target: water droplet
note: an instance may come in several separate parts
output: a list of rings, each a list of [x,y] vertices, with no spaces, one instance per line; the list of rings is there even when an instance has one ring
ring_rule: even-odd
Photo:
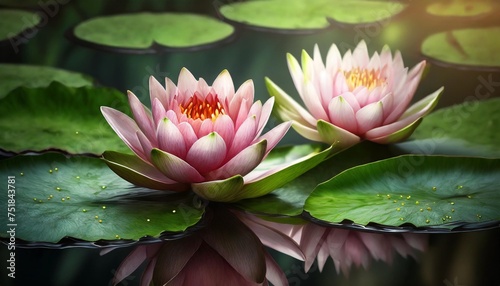
[[[37,198],[33,198],[34,201],[37,201]]]
[[[101,223],[103,222],[102,219],[99,219],[98,222]]]
[[[427,223],[430,223],[430,220],[428,219],[427,218],[425,222]]]
[[[101,189],[106,189],[107,188],[104,184],[103,186],[102,184]]]
[[[65,201],[65,198],[61,198],[61,201]]]
[[[42,200],[40,199],[39,198],[38,203],[42,203]]]
[[[80,179],[80,176],[77,176],[74,178],[79,179]]]
[[[423,208],[420,208],[419,211],[422,212],[423,212]]]
[[[411,195],[409,195],[405,198],[408,200],[411,199]]]
[[[431,211],[433,209],[430,207],[425,208],[429,211]]]
[[[54,188],[58,191],[61,191],[61,188],[59,187]]]
[[[457,189],[462,189],[463,187],[464,186],[461,185],[457,186]]]
[[[21,171],[20,176],[24,176],[24,173],[22,172]]]
[[[451,206],[452,205],[456,204],[454,202],[450,202]]]
[[[392,197],[390,196],[392,195],[388,194],[385,196],[389,199]]]
[[[404,206],[406,204],[403,202],[402,201],[401,206]]]
[[[380,197],[380,194],[375,195],[378,197]]]
[[[51,200],[51,197],[48,197],[47,200]]]
[[[405,219],[402,217],[400,217],[399,220],[402,221]]]
[[[106,206],[102,206],[102,209],[106,209]]]
[[[434,191],[438,190],[437,189],[437,187],[433,186],[432,189]]]
[[[172,209],[172,213],[176,213],[176,212],[175,208],[173,211]]]
[[[56,171],[57,173],[58,169],[57,167],[53,169],[55,170],[53,171]]]
[[[446,221],[446,217],[442,217],[442,221]]]
[[[115,236],[116,239],[119,239],[120,237],[117,233]]]
[[[148,219],[146,219],[147,222],[151,222],[150,221],[149,217]]]
[[[398,208],[395,210],[399,211],[402,209]]]
[[[452,216],[448,216],[448,219],[451,220],[452,220]]]
[[[100,217],[97,215],[96,214],[95,219],[98,219]]]
[[[52,168],[51,170],[50,168],[49,173],[52,174],[53,172]]]
[[[419,205],[419,201],[416,201],[415,204],[418,205]]]
[[[85,209],[83,209],[82,212],[84,212],[84,213],[88,211]]]
[[[453,208],[452,207],[451,212],[455,212],[455,209]]]
[[[403,195],[398,196],[402,199],[403,197]]]
[[[393,200],[393,203],[397,203],[397,200]]]
[[[69,200],[70,198],[71,197],[67,196],[66,199]]]
[[[471,199],[472,197],[472,195],[467,195],[467,198]]]
[[[53,198],[53,195],[49,195],[50,198]]]
[[[79,135],[79,132],[77,131],[74,133],[77,135]]]
[[[477,218],[481,219],[483,217],[479,214],[477,214]]]

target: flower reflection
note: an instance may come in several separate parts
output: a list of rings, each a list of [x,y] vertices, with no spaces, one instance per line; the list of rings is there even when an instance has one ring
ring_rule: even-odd
[[[268,280],[275,285],[287,285],[286,277],[278,265],[266,251],[262,244],[254,233],[231,213],[226,210],[218,208],[214,208],[206,215],[210,216],[210,225],[186,237],[147,245],[141,245],[135,248],[121,264],[115,276],[114,283],[118,283],[135,271],[142,263],[146,263],[146,269],[142,276],[141,285],[268,285]]]
[[[278,115],[284,120],[293,120],[293,128],[303,136],[311,140],[332,144],[338,141],[345,148],[363,139],[379,143],[392,143],[406,139],[421,122],[421,118],[430,112],[437,104],[442,88],[409,107],[424,70],[425,62],[424,60],[408,71],[398,50],[393,57],[390,50],[386,45],[380,54],[376,52],[370,58],[365,41],[361,41],[353,51],[349,51],[342,57],[336,45],[332,45],[328,53],[325,64],[322,59],[318,46],[315,46],[313,59],[303,50],[302,57],[302,67],[292,55],[287,54],[288,66],[295,86],[306,107],[306,110],[267,77],[266,82],[270,94],[276,98]]]
[[[331,257],[335,265],[337,272],[341,272],[347,275],[352,265],[365,267],[369,266],[371,259],[379,260],[391,263],[396,252],[405,257],[409,256],[416,257],[417,251],[425,251],[429,237],[425,234],[403,233],[374,233],[326,227],[311,223],[293,224],[286,224],[267,221],[251,215],[246,215],[243,220],[261,239],[263,244],[296,258],[296,251],[284,248],[284,244],[279,240],[268,240],[266,236],[260,236],[261,229],[274,230],[293,239],[300,247],[305,259],[305,271],[308,272],[316,259],[321,272],[328,258]]]

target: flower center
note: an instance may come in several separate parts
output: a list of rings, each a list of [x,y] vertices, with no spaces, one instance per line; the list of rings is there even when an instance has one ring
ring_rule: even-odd
[[[350,91],[352,91],[356,88],[360,86],[365,86],[369,91],[377,87],[382,85],[386,82],[385,78],[380,78],[380,71],[355,68],[349,71],[344,71],[344,75],[346,79]]]
[[[203,100],[199,99],[197,95],[191,97],[189,101],[184,104],[179,104],[180,111],[188,117],[194,120],[199,119],[203,120],[209,118],[213,121],[221,114],[225,114],[225,110],[218,99],[217,95],[213,96],[209,95]]]

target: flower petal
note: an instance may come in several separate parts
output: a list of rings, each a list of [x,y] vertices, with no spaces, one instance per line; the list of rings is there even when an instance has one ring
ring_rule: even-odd
[[[133,251],[128,254],[126,258],[122,261],[118,269],[114,274],[113,285],[117,284],[127,277],[131,275],[136,269],[140,267],[141,264],[149,258],[155,255],[161,246],[161,243],[153,243],[155,244],[143,245],[137,246]]]
[[[224,140],[226,144],[226,146],[231,146],[232,143],[234,138],[235,134],[234,124],[231,118],[227,115],[223,114],[218,116],[213,125],[213,131],[218,133]]]
[[[383,115],[384,115],[382,102],[374,102],[360,109],[356,114],[356,118],[358,125],[358,134],[363,134],[372,129],[381,125],[383,121]]]
[[[167,92],[163,86],[152,76],[150,76],[149,78],[149,82],[150,102],[152,103],[156,100],[157,100],[162,103],[163,106],[168,106],[168,103]]]
[[[125,114],[117,110],[108,107],[102,106],[101,108],[101,112],[105,118],[108,123],[117,134],[132,151],[139,156],[145,160],[147,160],[146,156],[143,154],[143,150],[141,145],[136,135],[136,133],[139,129],[135,121]]]
[[[255,116],[251,116],[244,121],[236,132],[234,138],[233,142],[227,154],[228,158],[230,158],[234,156],[242,150],[251,144],[255,137],[257,128],[257,124]]]
[[[361,40],[357,45],[353,51],[352,53],[352,57],[355,62],[353,65],[357,67],[363,67],[361,68],[368,67],[368,66],[370,62],[370,59],[367,46],[365,41]]]
[[[168,153],[156,148],[151,151],[151,158],[152,162],[158,169],[160,171],[172,180],[183,183],[187,183],[200,182],[204,181],[204,177],[193,167],[183,160],[176,156],[172,154]]]
[[[217,180],[194,183],[191,184],[192,191],[201,197],[207,200],[219,202],[232,202],[240,200],[241,192],[241,188],[243,187],[244,183],[243,177],[239,175],[236,175],[230,178],[222,180]]]
[[[329,115],[330,121],[332,124],[344,129],[355,134],[359,133],[358,132],[358,128],[357,124],[356,115],[354,111],[349,102],[345,100],[343,96],[337,96],[331,100],[328,106]]]
[[[303,92],[303,87],[304,75],[299,63],[295,57],[289,53],[286,54],[288,68],[294,84],[299,94]],[[269,91],[269,87],[268,85],[268,89]],[[267,82],[267,77],[266,80]]]
[[[270,95],[275,97],[276,101],[277,108],[286,109],[292,111],[289,113],[294,115],[294,121],[298,121],[304,124],[308,124],[311,126],[315,126],[316,120],[307,110],[300,105],[292,98],[284,92],[284,91],[268,78],[266,76],[265,80],[267,89]]]
[[[305,225],[304,225],[300,242],[300,246],[305,256],[305,272],[309,271],[310,268],[315,260],[320,248],[321,244],[326,238],[328,232],[327,228],[323,227],[310,223]]]
[[[266,270],[266,279],[267,279],[275,286],[285,286],[289,285],[288,280],[285,274],[279,265],[268,252],[265,252]]]
[[[207,135],[202,137],[195,142],[191,147],[187,153],[186,157],[186,161],[197,170],[200,174],[204,174],[217,168],[220,167],[226,156],[227,150],[226,145],[223,139],[217,132],[212,132]]]
[[[164,119],[160,121],[158,125],[157,130],[158,145],[160,149],[164,151],[174,155],[180,158],[185,158],[187,150],[183,136],[183,135],[171,120],[165,117]]]
[[[329,49],[327,54],[326,63],[326,69],[328,73],[333,74],[339,70],[340,68],[341,70],[342,57],[338,48],[335,44],[332,44]]]
[[[261,136],[257,139],[258,141],[265,140],[267,141],[266,155],[275,147],[284,136],[289,129],[292,123],[290,122],[285,122],[280,124]]]
[[[217,77],[214,81],[212,85],[212,87],[215,91],[221,101],[225,101],[226,98],[230,100],[234,95],[235,94],[234,85],[231,77],[228,71],[227,70],[223,70]]]
[[[270,117],[273,107],[275,99],[273,96],[266,101],[262,107],[259,119],[258,125],[257,134],[260,134],[267,123]]]
[[[352,146],[360,142],[360,137],[346,130],[336,126],[328,122],[322,120],[318,120],[317,125],[317,129],[320,136],[322,140],[321,141],[328,144],[335,144],[338,149],[344,149]]]
[[[156,143],[155,130],[153,126],[153,121],[150,112],[131,91],[128,91],[128,98],[131,110],[133,114],[136,123],[149,140]]]
[[[235,175],[239,175],[244,176],[255,168],[261,162],[264,157],[266,153],[266,149],[267,141],[263,140],[244,149],[221,167],[206,174],[205,177],[211,180],[218,180],[225,179],[231,177]]]
[[[186,190],[188,186],[184,184],[181,184],[167,177],[153,166],[145,162],[136,156],[110,151],[105,151],[102,158],[112,171],[124,179],[136,185],[153,189],[163,190],[182,191]]]
[[[406,139],[411,135],[421,122],[423,118],[419,118],[412,122],[406,119],[401,121],[396,122],[392,124],[374,129],[371,131],[376,131],[381,133],[391,131],[395,129],[397,131],[376,137],[372,138],[373,135],[371,133],[367,133],[366,139],[373,142],[381,144],[387,144],[394,143],[402,141]]]

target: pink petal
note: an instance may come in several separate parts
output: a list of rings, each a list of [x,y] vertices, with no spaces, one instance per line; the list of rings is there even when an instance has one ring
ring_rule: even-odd
[[[117,134],[132,151],[143,159],[147,160],[143,152],[142,146],[137,138],[136,133],[139,129],[135,121],[123,113],[117,110],[107,107],[101,107],[101,112],[105,118],[108,123]]]
[[[289,53],[288,52],[286,56],[287,58],[287,62],[288,68],[294,84],[299,94],[303,93],[303,85],[304,77],[303,72],[297,60]]]
[[[214,130],[214,122],[210,119],[206,119],[201,121],[201,124],[197,133],[196,133],[198,138],[204,137],[205,136],[213,132]]]
[[[302,232],[302,238],[301,236],[300,246],[306,258],[305,263],[305,271],[308,272],[314,261],[321,247],[321,244],[324,243],[326,236],[328,230],[324,227],[318,226],[311,223],[305,225]]]
[[[248,113],[248,116],[255,116],[256,120],[258,123],[258,128],[260,128],[260,118],[262,111],[262,104],[260,100],[257,100],[257,101],[253,103]],[[257,130],[256,133],[258,134]]]
[[[139,286],[150,286],[153,276],[153,274],[157,259],[157,257],[153,257],[151,261],[148,264],[142,275],[141,280],[141,285]]]
[[[331,123],[350,132],[357,134],[358,128],[356,120],[356,115],[353,109],[350,105],[344,98],[343,96],[337,96],[331,100],[328,107],[330,120]]]
[[[329,250],[328,245],[324,242],[325,243],[321,243],[320,248],[318,252],[317,257],[318,268],[321,273],[327,260],[329,256]]]
[[[226,98],[231,99],[234,95],[235,91],[234,89],[234,85],[231,77],[228,71],[227,70],[223,70],[217,77],[213,83],[212,86],[221,101],[225,101]]]
[[[248,117],[241,125],[237,131],[236,131],[234,139],[232,144],[227,155],[229,159],[234,156],[238,153],[243,149],[250,145],[253,140],[254,140],[257,129],[257,123],[255,117]]]
[[[271,255],[267,252],[265,252],[266,266],[266,279],[270,281],[274,286],[287,286],[288,282],[287,278],[285,274],[281,268],[275,261]]]
[[[153,126],[152,118],[150,113],[145,110],[147,109],[140,101],[132,92],[128,91],[128,98],[131,110],[133,114],[135,120],[137,124],[149,140],[154,142],[156,141],[155,130]]]
[[[261,163],[266,153],[266,148],[267,142],[263,140],[255,144],[251,145],[244,149],[229,160],[229,161],[219,168],[212,171],[208,173],[205,177],[211,180],[219,180],[228,178],[238,174],[242,176],[246,175],[248,173]]]
[[[350,91],[344,73],[340,71],[339,71],[334,75],[333,79],[334,83],[333,88],[333,92],[332,97],[337,96],[346,92],[348,92]]]
[[[162,119],[158,125],[157,132],[158,144],[160,149],[166,152],[174,155],[181,158],[185,158],[187,150],[183,136],[183,135],[175,125],[167,118]]]
[[[280,124],[261,136],[256,141],[267,140],[266,156],[269,152],[269,151],[273,149],[284,136],[289,129],[292,123],[290,122],[285,122]]]
[[[166,95],[166,102],[161,102],[164,104],[165,108],[171,108],[171,103],[174,99],[176,95],[178,92],[177,86],[174,84],[172,80],[167,77],[165,79],[166,87],[165,85]]]
[[[354,94],[356,100],[357,100],[359,108],[356,110],[354,111],[356,111],[368,104],[370,95],[370,92],[367,87],[363,86],[357,86],[352,92],[352,94]]]
[[[196,88],[196,92],[202,95],[204,99],[207,95],[211,94],[210,93],[210,88],[206,82],[203,78],[200,78],[197,83]]]
[[[326,69],[329,74],[333,74],[337,72],[340,68],[341,70],[342,57],[339,51],[337,46],[334,44],[332,44],[327,54],[326,63]]]
[[[182,68],[179,75],[177,89],[178,87],[179,95],[183,97],[179,99],[184,101],[181,102],[183,105],[187,99],[193,95],[196,89],[197,84],[197,80],[195,78],[188,69],[184,68]]]
[[[325,140],[320,134],[316,128],[312,128],[308,126],[304,125],[301,124],[297,122],[293,122],[292,124],[292,128],[298,133],[305,138],[314,141],[319,142],[323,142],[328,144],[328,142],[325,142]]]
[[[167,92],[159,82],[152,76],[150,76],[149,81],[150,102],[153,103],[156,99],[160,102],[161,102],[163,106],[168,106]]]
[[[163,121],[163,118],[167,117],[167,112],[164,107],[163,105],[158,98],[154,98],[154,99],[152,102],[152,116],[154,124],[154,126],[157,126],[162,119]]]
[[[163,151],[159,149],[153,149],[151,153],[151,159],[153,164],[164,174],[171,179],[178,182],[185,183],[201,182],[204,181],[204,177],[200,175],[198,171],[186,162],[180,158],[176,156]]]
[[[325,70],[325,66],[322,60],[322,57],[320,52],[319,47],[316,43],[314,46],[313,55],[314,68],[316,72],[323,71]]]
[[[321,102],[320,102],[322,106],[328,106],[328,104],[331,99],[334,96],[333,91],[333,80],[331,74],[330,74],[323,70],[319,73],[318,78],[319,89]]]
[[[302,99],[308,109],[315,118],[318,119],[328,120],[328,116],[325,108],[321,104],[321,96],[314,86],[312,82],[306,79],[303,87],[304,89]]]
[[[357,67],[363,68],[368,66],[370,60],[366,43],[364,40],[361,40],[353,51],[352,53],[352,57],[355,62],[353,65]]]
[[[232,143],[235,135],[234,125],[232,120],[229,116],[224,114],[225,115],[219,115],[215,121],[213,125],[213,131],[218,133],[224,140],[226,144],[226,146],[231,146]]]
[[[197,169],[200,174],[204,174],[219,167],[222,163],[226,156],[227,149],[225,143],[223,139],[220,135],[215,132],[213,132],[196,141],[191,147],[188,152],[186,156],[186,161],[192,166]]]
[[[383,65],[382,65],[379,54],[376,51],[371,58],[370,57],[369,62],[367,66],[366,65],[366,69],[371,70],[380,71]]]
[[[193,128],[189,123],[185,122],[181,122],[177,127],[181,133],[183,138],[185,142],[186,150],[189,150],[191,147],[198,139]]]
[[[356,119],[358,123],[358,134],[362,135],[363,134],[372,129],[381,125],[383,121],[383,107],[381,102],[376,102],[366,106],[359,110],[356,114]]]
[[[262,107],[259,119],[258,125],[257,134],[260,134],[267,123],[270,117],[273,107],[275,99],[273,96],[266,101]]]
[[[157,147],[159,146],[153,146],[152,144],[140,130],[139,129],[136,133],[136,135],[140,143],[143,150],[144,156],[147,160],[145,161],[150,161],[150,153],[152,149]]]
[[[342,61],[341,70],[346,71],[350,71],[354,68],[356,67],[355,64],[352,54],[351,50],[348,50],[344,55],[342,59]]]

